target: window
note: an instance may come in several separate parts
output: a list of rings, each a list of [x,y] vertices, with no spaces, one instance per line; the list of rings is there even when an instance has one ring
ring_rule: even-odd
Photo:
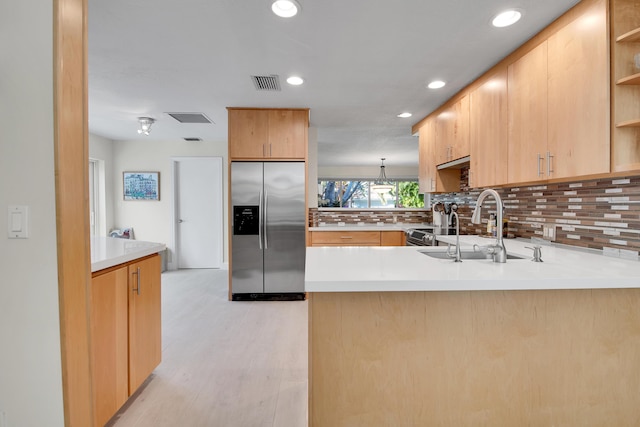
[[[380,193],[370,190],[375,180],[358,180],[330,179],[318,181],[318,207],[362,208],[378,208],[382,209],[403,208],[424,208],[424,195],[419,192],[418,181],[409,181],[389,180],[393,188],[388,192]]]

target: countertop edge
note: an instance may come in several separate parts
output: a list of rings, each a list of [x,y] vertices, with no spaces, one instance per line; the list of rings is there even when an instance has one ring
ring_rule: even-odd
[[[104,238],[92,238],[91,243],[92,258],[91,265],[91,272],[94,273],[120,264],[127,263],[140,258],[158,253],[166,249],[166,245],[161,243],[112,238],[106,237]]]

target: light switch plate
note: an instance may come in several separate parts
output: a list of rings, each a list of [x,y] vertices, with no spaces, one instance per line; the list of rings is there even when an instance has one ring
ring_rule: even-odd
[[[546,240],[551,241],[555,241],[556,239],[556,228],[555,224],[544,224],[543,227],[543,238]]]
[[[28,206],[12,205],[8,207],[8,229],[7,227],[8,238],[13,239],[24,239],[28,238]]]

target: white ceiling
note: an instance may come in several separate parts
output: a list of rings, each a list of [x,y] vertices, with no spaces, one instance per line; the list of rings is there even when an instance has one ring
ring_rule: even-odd
[[[185,137],[201,137],[204,143],[215,143],[227,140],[227,106],[246,107],[307,107],[311,109],[311,125],[318,129],[319,166],[379,165],[381,156],[387,158],[386,165],[417,166],[417,138],[411,135],[411,126],[433,110],[575,4],[575,0],[300,0],[303,10],[295,18],[283,19],[272,14],[269,0],[89,0],[89,131],[116,140],[156,139],[181,141]],[[524,10],[524,18],[512,27],[497,29],[490,25],[491,18],[500,10],[514,7]],[[282,88],[281,92],[257,92],[249,76],[279,74]],[[201,112],[216,124],[182,124],[169,117],[166,112]],[[157,119],[150,136],[137,135],[139,115]],[[289,86],[284,80],[293,73],[304,77],[305,84],[298,87]],[[437,91],[426,89],[426,84],[433,79],[445,80],[448,86]],[[405,110],[414,114],[410,119],[400,119],[395,116]]]

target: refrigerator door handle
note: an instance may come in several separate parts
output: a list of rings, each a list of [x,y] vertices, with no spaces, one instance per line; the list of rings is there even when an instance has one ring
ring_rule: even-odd
[[[268,206],[268,194],[267,190],[265,190],[264,197],[264,245],[264,249],[268,249],[268,235],[267,230],[268,218],[267,214]]]
[[[258,227],[259,249],[262,250],[263,248],[263,243],[262,245],[263,237],[263,195],[261,190],[259,193],[259,201],[258,212],[259,216],[258,220],[259,222]]]

